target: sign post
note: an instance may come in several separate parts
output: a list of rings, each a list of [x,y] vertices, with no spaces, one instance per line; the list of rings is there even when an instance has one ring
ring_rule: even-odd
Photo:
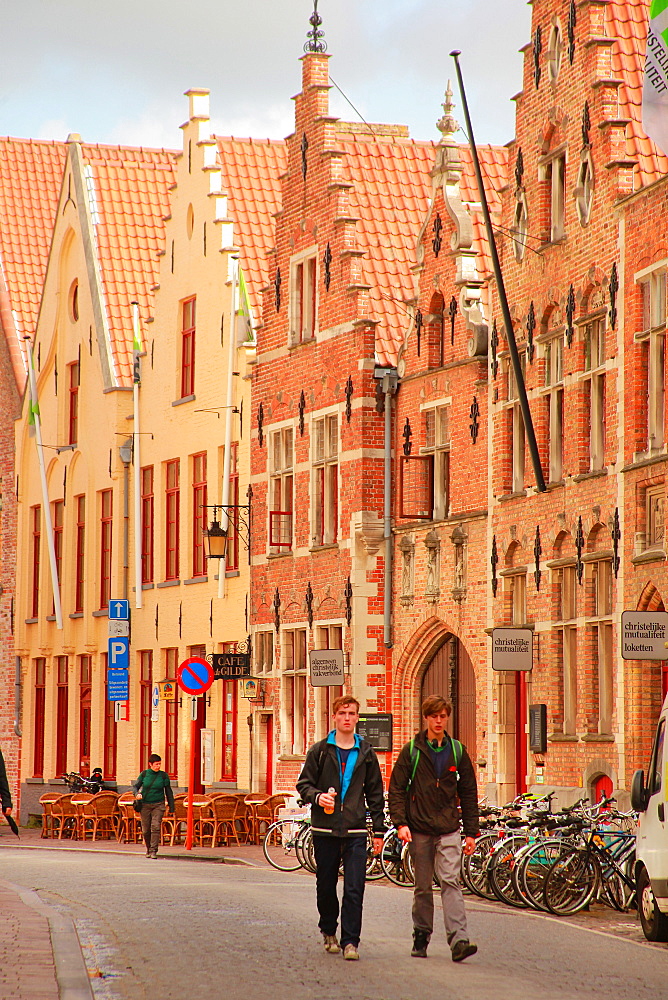
[[[621,654],[623,659],[638,660],[664,660],[668,658],[666,651],[666,644],[668,640],[668,613],[655,611],[648,612],[634,611],[623,611],[621,621]]]
[[[177,679],[180,689],[192,696],[193,706],[191,721],[188,795],[187,808],[187,823],[185,849],[191,851],[193,842],[193,802],[195,771],[195,752],[197,717],[195,702],[195,696],[203,694],[212,686],[214,678],[213,671],[209,663],[200,657],[189,657],[178,666]]]
[[[533,663],[533,630],[524,628],[509,627],[492,629],[492,669],[498,671],[531,671]]]

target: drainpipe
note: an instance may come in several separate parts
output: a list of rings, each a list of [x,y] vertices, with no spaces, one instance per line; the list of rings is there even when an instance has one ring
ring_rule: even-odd
[[[234,256],[231,259],[231,299],[227,378],[225,418],[223,474],[222,480],[221,511],[221,525],[224,530],[230,532],[230,521],[227,508],[230,503],[230,486],[232,427],[232,417],[234,390],[234,371],[237,346],[237,311],[236,306],[238,267],[238,257]],[[219,561],[218,597],[222,598],[225,594],[227,559],[227,549],[224,558]]]
[[[123,516],[124,520],[123,537],[123,599],[127,600],[128,596],[129,584],[128,580],[129,576],[129,465],[132,459],[132,438],[128,438],[126,442],[119,448],[119,453],[124,466],[123,493]],[[141,581],[139,585],[141,588]]]
[[[22,737],[21,722],[22,693],[21,676],[21,656],[15,656],[15,701],[14,724],[14,732],[17,737]]]
[[[391,467],[392,445],[392,396],[396,393],[398,385],[398,377],[396,368],[375,369],[375,378],[382,378],[381,386],[384,397],[384,555],[384,644],[388,649],[392,647],[391,629],[392,611],[391,602],[392,580],[392,554],[393,556],[391,525]]]

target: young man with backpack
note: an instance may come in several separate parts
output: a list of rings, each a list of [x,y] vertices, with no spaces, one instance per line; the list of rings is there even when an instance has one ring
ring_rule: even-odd
[[[432,885],[435,873],[439,883],[447,940],[451,948],[453,961],[459,962],[476,953],[478,947],[469,940],[464,902],[459,882],[462,847],[458,809],[459,799],[465,840],[464,853],[472,854],[479,831],[477,784],[471,761],[463,745],[449,736],[445,729],[452,705],[440,695],[431,695],[421,706],[427,727],[403,747],[392,772],[389,789],[389,810],[400,841],[408,844],[415,872],[415,884],[413,906],[413,957],[425,958],[433,927],[434,906]]]
[[[316,888],[319,925],[326,952],[337,955],[342,949],[344,960],[358,960],[367,855],[366,809],[371,812],[374,851],[380,854],[385,829],[383,781],[377,757],[372,747],[355,732],[359,716],[359,702],[353,697],[344,695],[335,699],[332,707],[334,728],[326,738],[312,745],[296,785],[300,798],[311,805],[311,826],[316,864]],[[344,872],[340,946],[336,936],[339,913],[337,886],[341,860]]]

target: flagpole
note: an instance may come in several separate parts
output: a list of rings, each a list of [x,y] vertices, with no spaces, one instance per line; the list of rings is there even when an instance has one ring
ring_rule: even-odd
[[[44,516],[45,520],[53,595],[55,619],[58,629],[63,630],[62,609],[56,559],[55,544],[44,458],[41,431],[41,421],[38,402],[31,340],[27,337],[25,338],[28,355],[28,369],[31,411],[35,428],[35,436],[42,491]]]
[[[470,118],[462,74],[458,59],[461,54],[457,49],[449,53],[454,59],[471,152],[476,176],[497,289],[505,327],[507,340],[517,388],[521,411],[523,416],[526,438],[531,458],[538,491],[545,492],[546,488],[524,378],[522,371],[499,258],[482,176],[481,169]]]
[[[229,334],[227,377],[227,386],[225,416],[225,438],[221,504],[222,508],[221,526],[228,531],[228,546],[231,539],[230,524],[227,508],[230,502],[231,441],[232,435],[233,397],[234,389],[233,376],[237,337],[236,320],[237,315],[236,302],[238,257],[231,257],[232,271],[231,316]],[[225,576],[228,561],[226,548],[225,558],[219,561],[218,597],[223,598],[225,590]],[[236,521],[232,519],[232,527]]]
[[[143,608],[142,573],[142,556],[143,544],[141,514],[141,472],[139,400],[141,340],[139,306],[137,302],[132,302],[133,318],[133,439],[134,487],[134,542],[135,564],[135,606],[137,610]]]

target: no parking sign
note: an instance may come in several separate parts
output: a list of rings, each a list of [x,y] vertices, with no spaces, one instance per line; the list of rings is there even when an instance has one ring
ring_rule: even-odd
[[[180,688],[186,693],[192,696],[202,695],[212,686],[214,679],[213,669],[207,661],[200,657],[189,657],[178,666],[177,679]]]

